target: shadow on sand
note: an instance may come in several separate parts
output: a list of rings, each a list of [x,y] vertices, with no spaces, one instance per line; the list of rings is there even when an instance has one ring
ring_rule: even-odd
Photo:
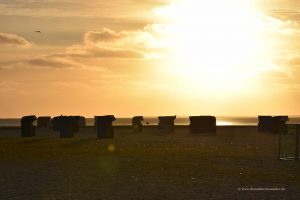
[[[76,147],[84,145],[89,143],[96,140],[94,139],[96,138],[89,138],[87,139],[79,139],[63,145],[61,146],[66,147]],[[67,139],[65,140],[70,140],[68,139]]]
[[[17,143],[18,144],[24,144],[24,145],[28,144],[37,143],[43,141],[43,139],[38,138],[40,139],[27,138],[26,139]]]

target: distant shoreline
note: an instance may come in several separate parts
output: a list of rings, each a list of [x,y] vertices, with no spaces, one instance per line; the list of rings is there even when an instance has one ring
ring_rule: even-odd
[[[244,128],[251,127],[257,127],[257,125],[217,125],[217,127],[221,128],[228,127],[226,128],[234,127],[238,128],[240,127]],[[9,129],[19,129],[22,127],[20,126],[0,126],[1,131],[2,130]],[[130,128],[133,126],[129,125],[113,125],[114,127],[119,128]],[[147,128],[147,127],[151,128],[155,128],[159,125],[144,125],[143,127]],[[183,127],[181,128],[189,127],[189,125],[175,125],[175,127],[179,128]],[[82,128],[94,128],[94,126],[90,125],[88,125],[84,127]],[[44,128],[36,128],[39,129],[46,129]]]
[[[258,122],[258,117],[220,117],[216,116],[216,122],[217,126],[243,126],[241,127],[248,126],[257,126]],[[19,119],[1,119],[0,117],[0,127],[20,127],[21,125],[21,120]],[[122,126],[131,126],[132,122],[132,118],[120,118],[116,117],[118,118],[113,122],[113,125],[117,127]],[[180,117],[178,115],[174,122],[176,127],[181,126],[187,126],[191,123],[188,117]],[[144,117],[143,125],[146,126],[157,126],[158,122],[158,118],[154,116],[155,117]],[[289,116],[289,123],[300,123],[300,117],[297,117]],[[86,118],[86,125],[89,126],[93,126],[94,124],[94,118]],[[34,125],[38,124],[34,121]]]

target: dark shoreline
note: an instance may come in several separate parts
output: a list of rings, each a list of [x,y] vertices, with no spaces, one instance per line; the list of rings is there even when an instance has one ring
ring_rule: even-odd
[[[250,128],[257,127],[257,125],[217,125],[217,128]],[[9,129],[7,130],[15,129],[19,129],[22,127],[20,126],[0,126],[0,130],[4,130]],[[129,125],[114,125],[114,127],[119,128],[130,128],[133,126]],[[175,128],[185,128],[189,127],[189,125],[175,125]],[[156,125],[147,125],[142,127],[146,128],[155,128],[158,126]],[[92,128],[95,126],[89,125],[84,127],[82,128]],[[38,127],[37,129],[39,129]]]

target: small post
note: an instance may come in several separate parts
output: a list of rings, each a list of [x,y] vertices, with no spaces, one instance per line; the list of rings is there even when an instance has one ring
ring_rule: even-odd
[[[278,159],[281,160],[281,145],[282,135],[282,130],[279,135],[279,139],[278,148]],[[285,129],[283,131],[284,132],[287,130]]]
[[[296,152],[295,153],[295,157],[297,158],[295,158],[298,162],[299,158],[299,125],[297,125],[297,129],[296,140],[296,146],[295,150]]]

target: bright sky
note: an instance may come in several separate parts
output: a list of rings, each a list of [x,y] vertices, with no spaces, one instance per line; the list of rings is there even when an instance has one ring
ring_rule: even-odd
[[[137,115],[235,115],[282,114],[295,115],[300,114],[300,44],[300,1],[293,0],[138,0],[5,0],[0,1],[0,117],[18,117],[29,114],[44,115],[82,115],[89,116],[111,114],[121,117]]]

